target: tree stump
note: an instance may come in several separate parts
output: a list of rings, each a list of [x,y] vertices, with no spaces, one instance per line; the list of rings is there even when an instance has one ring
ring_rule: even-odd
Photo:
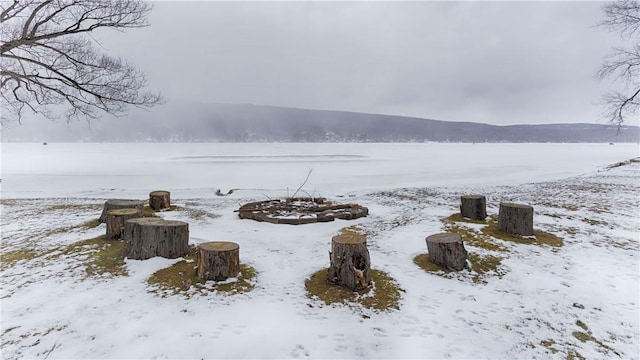
[[[426,238],[426,240],[430,261],[436,264],[451,270],[458,271],[466,267],[467,252],[465,248],[461,237],[459,234],[451,233],[441,233],[439,234],[431,235]]]
[[[465,195],[461,197],[460,213],[463,218],[468,218],[474,220],[483,220],[487,217],[486,208],[486,200],[485,196],[479,195]]]
[[[142,210],[144,203],[142,200],[118,199],[110,199],[105,202],[101,216],[100,214],[99,222],[104,223],[106,222],[107,212],[111,210],[130,208],[133,208]]]
[[[343,285],[355,291],[368,287],[371,281],[370,258],[366,243],[366,237],[362,235],[349,233],[335,236],[332,239],[331,250],[329,254],[330,258],[330,266],[327,275],[328,282],[333,285]]]
[[[149,207],[154,210],[157,211],[170,208],[170,191],[154,191],[149,194]]]
[[[188,223],[184,222],[151,217],[144,217],[127,220],[125,223],[123,232],[124,246],[124,254],[125,258],[143,260],[158,256],[171,259],[187,255],[188,251],[188,240],[189,236]]]
[[[106,218],[106,239],[121,239],[125,221],[130,219],[142,217],[142,210],[137,208],[130,209],[124,209],[108,210]]]
[[[197,276],[201,279],[208,280],[221,281],[229,278],[237,277],[239,273],[239,244],[232,242],[209,242],[198,245]]]
[[[498,230],[505,233],[523,236],[530,236],[534,235],[533,230],[533,207],[527,205],[511,203],[500,203],[499,209]]]

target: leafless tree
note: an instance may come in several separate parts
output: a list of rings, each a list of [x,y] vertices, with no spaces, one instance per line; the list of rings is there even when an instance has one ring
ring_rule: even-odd
[[[622,0],[608,3],[603,6],[605,20],[599,24],[619,33],[622,38],[631,40],[631,45],[627,47],[617,47],[613,49],[609,56],[605,58],[597,74],[600,79],[613,78],[620,86],[621,90],[610,91],[602,97],[605,108],[604,115],[608,121],[620,128],[631,116],[640,113],[640,0]]]
[[[147,84],[144,73],[122,59],[110,56],[97,49],[96,42],[89,34],[104,27],[117,30],[149,26],[146,17],[152,9],[150,3],[138,0],[20,0],[8,1],[2,0],[0,18],[0,85],[2,112],[0,123],[19,122],[27,111],[41,114],[50,119],[57,119],[61,113],[55,110],[66,108],[63,113],[67,121],[79,118],[93,119],[104,113],[120,115],[131,106],[150,107],[161,102],[161,95],[143,91]]]

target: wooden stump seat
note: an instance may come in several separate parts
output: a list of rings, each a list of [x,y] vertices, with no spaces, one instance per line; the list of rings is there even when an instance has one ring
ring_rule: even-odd
[[[121,239],[124,227],[125,222],[130,219],[142,217],[142,210],[138,208],[126,208],[124,209],[108,210],[106,218],[106,238],[111,240],[114,239]]]
[[[232,242],[218,241],[216,242],[208,242],[198,245],[197,258],[197,275],[200,279],[209,280],[220,281],[232,278],[237,277],[239,273],[239,244]]]
[[[111,210],[130,208],[133,208],[142,210],[144,205],[144,201],[140,200],[122,199],[110,199],[105,202],[102,213],[99,218],[99,222],[104,223],[106,222],[107,212]]]
[[[165,191],[160,190],[158,191],[154,191],[149,194],[149,207],[153,210],[157,211],[171,208],[170,207],[170,191]]]
[[[455,233],[439,233],[427,237],[426,240],[430,261],[447,269],[457,271],[464,269],[466,266],[467,253],[460,235]]]
[[[188,223],[184,222],[153,217],[142,217],[125,221],[123,233],[124,245],[124,256],[130,259],[136,259],[140,260],[147,259],[158,256],[168,258],[176,258],[184,256],[188,254],[188,244],[189,234]]]
[[[481,195],[466,195],[462,196],[461,195],[460,213],[463,218],[468,218],[474,220],[483,220],[487,217],[486,208],[486,200],[485,196]]]
[[[328,282],[333,285],[343,285],[355,291],[367,288],[371,282],[370,256],[367,247],[365,235],[347,233],[335,236],[332,239],[331,250],[329,254],[330,258],[330,266],[327,275]]]
[[[502,202],[499,207],[498,230],[505,233],[523,236],[530,236],[534,235],[533,228],[533,207],[528,205]]]

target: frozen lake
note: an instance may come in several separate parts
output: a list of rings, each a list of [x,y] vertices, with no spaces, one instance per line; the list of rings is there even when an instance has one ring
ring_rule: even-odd
[[[375,190],[405,187],[420,187],[510,185],[568,177],[595,170],[612,163],[639,156],[638,144],[467,144],[426,143],[422,144],[365,144],[201,143],[53,143],[46,146],[38,143],[2,143],[2,180],[1,197],[6,198],[45,197],[100,197],[129,196],[144,197],[152,189],[169,189],[175,197],[198,197],[216,190],[240,189],[246,193],[286,195],[287,190],[294,191],[304,180],[308,172],[313,170],[304,189],[327,196],[360,193]]]

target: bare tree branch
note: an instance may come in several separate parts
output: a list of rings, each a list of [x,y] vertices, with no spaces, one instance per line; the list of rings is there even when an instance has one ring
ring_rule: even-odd
[[[0,83],[2,112],[0,123],[4,124],[13,121],[20,122],[26,109],[53,119],[57,117],[50,110],[53,105],[67,104],[68,108],[65,114],[67,121],[77,117],[96,118],[101,112],[118,116],[125,112],[129,106],[150,107],[162,102],[161,95],[142,91],[148,85],[143,73],[124,60],[106,55],[95,49],[96,41],[88,34],[101,28],[108,28],[118,30],[148,26],[147,16],[151,10],[151,3],[140,0],[16,0],[10,3],[2,2],[0,36],[2,40],[0,47]]]
[[[297,189],[291,197],[291,198],[295,198],[295,197],[297,194],[304,186],[308,180],[311,174],[313,169],[309,169],[309,171],[306,176],[305,180],[303,182]]]
[[[618,0],[605,4],[602,8],[605,15],[605,20],[598,25],[609,28],[612,31],[619,32],[621,36],[628,37],[634,37],[640,33],[640,3],[636,0]]]
[[[605,58],[596,75],[600,79],[611,78],[622,90],[613,90],[605,94],[602,99],[604,107],[603,116],[612,124],[617,126],[619,131],[624,123],[633,116],[640,113],[640,55],[640,0],[615,1],[605,4],[602,8],[606,18],[599,25],[619,33],[621,37],[631,40],[632,44],[629,48],[619,47],[613,49],[609,56]]]

